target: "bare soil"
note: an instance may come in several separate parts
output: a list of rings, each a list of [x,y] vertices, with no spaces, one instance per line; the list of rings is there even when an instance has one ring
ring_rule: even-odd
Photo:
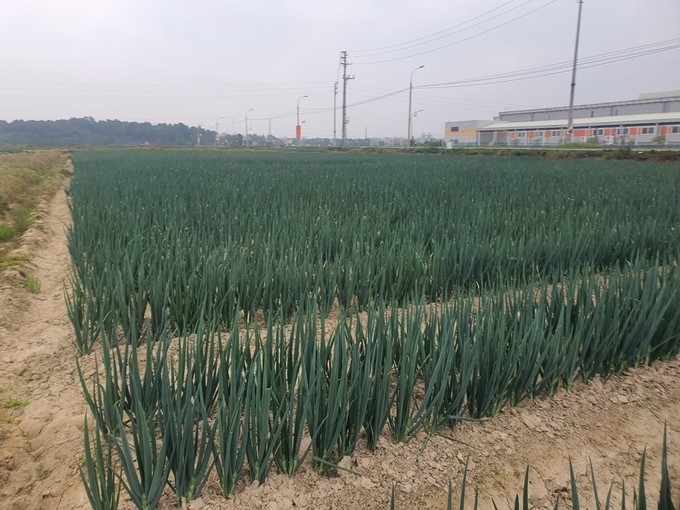
[[[63,296],[63,286],[66,279],[69,259],[66,247],[65,230],[70,220],[65,193],[62,186],[49,203],[41,204],[42,217],[25,233],[20,251],[31,261],[31,273],[40,281],[40,292],[35,295],[26,291],[21,283],[25,275],[23,269],[10,269],[0,274],[0,386],[3,390],[0,398],[0,455],[0,507],[16,509],[59,508],[73,508],[87,503],[77,473],[78,460],[82,457],[82,430],[85,408],[75,369],[70,324],[67,318]]]
[[[341,465],[362,475],[358,476],[339,470],[324,476],[317,475],[308,459],[298,476],[290,478],[273,470],[263,486],[243,482],[234,498],[223,500],[215,479],[209,481],[200,498],[192,503],[190,509],[316,509],[387,508],[393,482],[396,488],[397,508],[444,508],[449,480],[453,483],[455,498],[459,494],[464,464],[469,455],[469,496],[479,487],[482,508],[490,508],[493,497],[500,508],[509,508],[521,489],[526,465],[530,465],[530,501],[534,508],[551,508],[557,493],[565,503],[569,500],[569,460],[571,456],[586,508],[593,508],[588,462],[591,458],[603,499],[611,482],[619,492],[623,480],[632,502],[632,488],[636,486],[640,459],[646,447],[649,502],[658,495],[661,445],[664,421],[669,425],[669,466],[674,486],[674,501],[680,501],[680,359],[628,371],[626,376],[577,384],[568,392],[561,390],[554,398],[528,402],[514,408],[507,407],[495,418],[479,423],[462,423],[431,438],[422,433],[406,444],[394,444],[386,433],[374,455],[366,451],[361,443],[353,457],[342,460]],[[33,265],[31,272],[41,283],[41,291],[34,295],[23,289],[21,272],[10,270],[0,274],[0,509],[75,509],[89,506],[76,469],[83,458],[82,431],[85,409],[75,368],[75,354],[63,298],[63,287],[67,279],[69,262],[65,236],[69,215],[65,193],[60,190],[44,208],[43,219],[25,235],[22,249]],[[174,508],[174,499],[168,490],[161,507]],[[121,507],[133,508],[126,500]]]

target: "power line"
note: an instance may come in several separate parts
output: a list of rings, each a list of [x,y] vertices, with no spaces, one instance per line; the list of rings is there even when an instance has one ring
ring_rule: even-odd
[[[514,71],[461,80],[418,86],[419,89],[429,89],[450,88],[462,86],[484,85],[514,81],[552,75],[567,72],[570,66],[569,60],[557,63]],[[676,49],[680,47],[680,38],[619,50],[582,58],[580,68],[591,68],[662,52]],[[649,46],[657,46],[664,43],[670,43],[663,47],[654,48]]]
[[[38,90],[43,94],[33,94],[25,89],[9,88],[0,87],[0,90],[15,90],[29,92],[25,94],[0,94],[0,97],[47,98],[72,99],[133,99],[156,100],[179,99],[205,99],[228,98],[256,97],[260,98],[265,97],[294,96],[298,95],[300,91],[258,94],[260,93],[248,93],[230,94],[226,93],[218,94],[192,95],[160,95],[156,94],[144,95],[108,95],[104,96],[94,95],[64,95],[60,93],[70,93],[74,91],[66,90]],[[313,92],[324,92],[327,90],[324,89]],[[45,93],[53,92],[49,95]]]
[[[419,94],[419,101],[428,101],[428,106],[438,106],[438,105],[455,107],[463,105],[470,106],[484,106],[489,107],[508,106],[508,102],[491,101],[474,99],[458,98],[446,96],[430,94]],[[358,85],[353,87],[356,95],[369,98],[376,94],[389,93],[393,91],[380,87],[362,85]],[[511,103],[519,108],[528,108],[531,106],[526,104]],[[404,103],[405,99],[398,102]],[[422,88],[417,86],[413,88]]]
[[[0,79],[0,83],[9,83],[35,85],[61,85],[74,86],[113,87],[141,86],[148,87],[178,87],[176,88],[189,87],[198,88],[204,86],[224,88],[233,87],[243,87],[247,90],[253,87],[274,87],[278,89],[283,88],[294,88],[307,87],[311,85],[327,85],[328,81],[292,82],[262,82],[224,83],[208,83],[204,84],[200,83],[140,83],[124,82],[120,83],[112,82],[77,82],[43,81],[11,80]]]
[[[673,68],[672,65],[676,65],[678,63],[674,61],[665,64],[657,69],[664,69],[663,71],[638,73],[612,79],[605,80],[589,81],[591,80],[581,82],[584,87],[589,89],[592,88],[596,88],[603,85],[626,80],[646,79],[654,77],[678,72],[680,71],[680,67]]]
[[[427,84],[413,87],[420,90],[425,89],[441,89],[487,85],[527,80],[569,72],[570,62],[566,61],[522,70],[455,81],[435,84]],[[597,67],[662,52],[680,48],[680,38],[663,41],[604,53],[582,59],[581,69]],[[408,88],[403,88],[363,100],[348,104],[347,108],[365,105],[390,98],[408,90]],[[330,110],[330,108],[322,108],[318,109],[310,109],[310,113],[322,113]],[[666,43],[670,43],[657,48],[653,47]]]
[[[431,38],[450,31],[454,29],[465,25],[475,20],[485,16],[507,5],[515,2],[517,0],[510,0],[494,8],[470,19],[447,28],[430,34],[400,43],[376,48],[363,50],[349,50],[349,52],[353,54],[362,53],[371,53],[386,50],[402,46],[406,46],[416,42]],[[453,34],[449,34],[443,37],[446,37]],[[535,0],[529,0],[527,3]],[[441,37],[438,37],[434,40],[441,38]]]
[[[569,72],[569,61],[555,63],[513,71],[448,82],[421,85],[413,88],[421,90],[431,90],[457,88],[505,83],[533,79]],[[671,39],[623,49],[610,51],[581,59],[580,69],[586,69],[628,60],[680,48],[680,38]],[[394,97],[408,90],[406,87],[396,90],[390,91],[352,103],[346,104],[346,109],[364,105]],[[289,117],[294,114],[294,110],[289,110],[284,112],[253,117],[253,120],[278,119]],[[0,94],[0,97],[8,97],[55,98],[68,99],[68,96],[43,95],[14,95]],[[313,115],[333,111],[332,107],[325,108],[305,108],[306,115]],[[166,119],[178,119],[178,116],[157,118],[157,120]],[[201,117],[191,116],[196,119],[209,119],[215,116],[209,116]],[[133,97],[115,97],[109,99],[136,99]],[[97,99],[96,97],[90,96],[84,99]],[[76,95],[73,99],[83,99]],[[236,117],[239,115],[230,115]]]
[[[523,14],[500,24],[478,33],[456,41],[428,50],[404,56],[389,59],[365,62],[355,62],[354,65],[368,65],[386,63],[407,59],[431,53],[437,51],[471,40],[508,25],[540,10],[558,1],[559,0],[551,0],[549,2]]]

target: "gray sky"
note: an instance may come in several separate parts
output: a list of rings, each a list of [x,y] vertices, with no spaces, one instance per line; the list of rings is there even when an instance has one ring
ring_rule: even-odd
[[[348,104],[352,105],[401,90],[392,96],[349,108],[348,136],[406,136],[408,114],[408,87],[410,71],[424,64],[414,75],[413,111],[422,110],[414,120],[414,133],[428,132],[441,137],[444,121],[491,118],[500,110],[565,105],[568,99],[578,5],[577,0],[375,0],[294,0],[222,0],[0,0],[0,119],[52,119],[91,116],[95,118],[161,122],[182,122],[214,129],[219,117],[220,132],[243,132],[245,110],[254,109],[247,115],[252,132],[267,135],[271,118],[272,135],[294,136],[296,100],[306,94],[300,103],[304,137],[333,136],[333,85],[339,74],[339,52],[347,49],[353,80],[348,82]],[[636,99],[639,93],[680,88],[680,0],[584,0],[579,56],[586,66],[621,57],[620,61],[578,70],[575,103]],[[558,69],[546,69],[542,74],[567,71],[538,78],[508,81],[522,76],[494,78],[495,83],[424,88],[420,87],[514,72],[562,63]],[[633,54],[671,47],[677,48],[628,59]],[[340,137],[340,92],[337,131]]]

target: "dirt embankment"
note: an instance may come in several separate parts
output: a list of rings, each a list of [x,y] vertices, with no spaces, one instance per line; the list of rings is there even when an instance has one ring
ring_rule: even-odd
[[[250,485],[244,480],[235,498],[223,500],[214,477],[190,508],[255,509],[280,510],[298,508],[387,508],[392,482],[396,484],[397,508],[444,508],[448,482],[452,481],[458,495],[464,462],[469,454],[469,495],[478,485],[483,508],[490,508],[492,496],[502,509],[510,507],[516,493],[521,490],[525,466],[531,466],[531,504],[536,508],[551,508],[557,492],[568,500],[569,460],[571,456],[583,494],[582,506],[593,508],[588,462],[591,457],[603,499],[611,482],[620,487],[623,478],[632,502],[632,488],[636,485],[641,453],[647,448],[647,475],[649,500],[657,496],[663,423],[669,421],[669,464],[676,500],[680,501],[680,384],[680,359],[630,371],[625,377],[574,385],[571,392],[560,391],[555,398],[525,403],[515,408],[507,408],[496,418],[480,423],[465,423],[428,440],[422,433],[407,444],[393,444],[386,432],[375,455],[366,452],[362,444],[342,465],[363,475],[357,476],[341,471],[319,478],[308,460],[294,479],[273,471],[264,486]],[[40,282],[40,293],[29,293],[8,274],[0,277],[0,509],[69,509],[89,507],[76,470],[82,458],[82,429],[85,407],[76,373],[70,328],[63,300],[63,285],[69,271],[65,235],[69,217],[65,193],[61,190],[44,209],[43,219],[25,236],[23,248],[33,264],[31,271]],[[175,500],[168,491],[162,508],[174,508]],[[122,508],[131,508],[130,502],[123,502]]]
[[[85,407],[75,369],[70,325],[67,318],[63,296],[63,286],[67,276],[68,260],[65,230],[71,220],[63,185],[50,201],[41,205],[40,219],[25,233],[19,250],[29,261],[31,275],[39,282],[39,291],[29,292],[21,283],[23,269],[11,268],[0,275],[0,507],[13,509],[70,508],[86,505],[87,501],[77,474],[78,461],[82,456],[82,429]]]

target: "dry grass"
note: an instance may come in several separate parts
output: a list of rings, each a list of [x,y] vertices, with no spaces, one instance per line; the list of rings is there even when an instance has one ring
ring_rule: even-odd
[[[17,247],[21,236],[36,220],[39,205],[49,199],[59,187],[63,176],[70,174],[69,153],[62,150],[37,150],[14,153],[0,153],[0,270],[17,265],[11,252]]]

